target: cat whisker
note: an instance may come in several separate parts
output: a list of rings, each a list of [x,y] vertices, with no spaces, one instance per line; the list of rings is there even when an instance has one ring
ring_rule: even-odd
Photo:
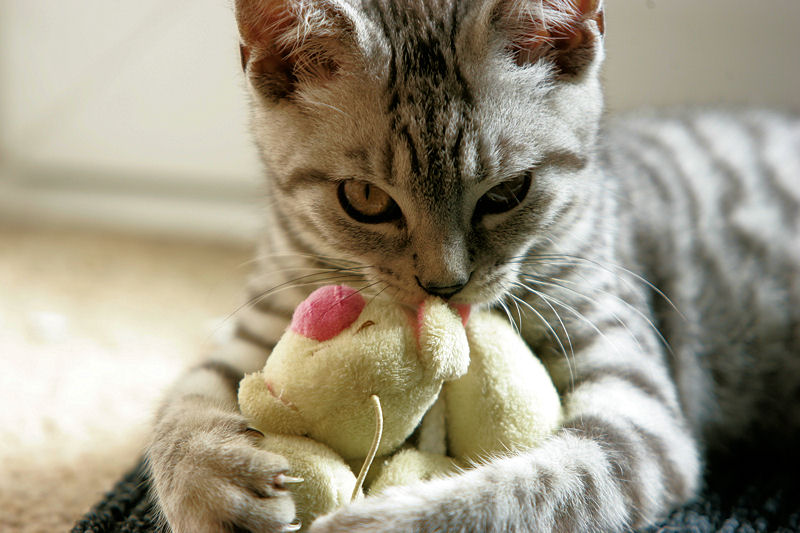
[[[254,306],[267,298],[284,291],[311,285],[322,285],[333,282],[359,281],[359,276],[349,271],[357,269],[331,269],[328,271],[324,270],[320,272],[305,275],[286,281],[257,294],[253,296],[237,307],[226,319],[227,320],[231,318],[245,308]],[[325,276],[327,277],[315,278],[315,276]]]
[[[356,290],[357,293],[363,293],[373,299],[385,289],[381,289],[375,294],[371,295],[367,294],[370,289],[376,286],[382,285],[386,285],[386,282],[379,280],[370,283]]]
[[[318,101],[311,100],[306,97],[303,99],[303,103],[312,105],[325,107],[333,110],[350,119],[350,115],[342,110],[332,105],[328,104]]]
[[[634,305],[613,293],[600,288],[594,287],[594,290],[614,299],[645,321],[652,330],[657,336],[670,355],[674,356],[674,351],[669,343],[651,319],[643,312]],[[571,289],[559,284],[567,284],[579,286],[576,282],[559,278],[547,278],[555,285],[565,290],[568,290],[585,298],[586,296],[573,289]]]
[[[601,338],[606,342],[618,353],[620,353],[619,347],[602,332],[594,323],[572,306],[553,296],[532,288],[526,284],[520,285],[527,291],[541,299],[543,301],[548,301],[562,308],[570,313],[590,328]]]
[[[265,298],[282,291],[314,285],[322,285],[332,283],[357,282],[363,281],[363,278],[355,274],[341,271],[331,271],[329,272],[319,272],[298,277],[275,286],[255,296],[248,301],[247,304],[254,304],[259,302]]]
[[[512,322],[518,335],[521,335],[521,331],[520,329],[523,322],[522,311],[517,300],[512,297],[511,300],[515,307],[517,312],[517,323]]]
[[[650,318],[638,308],[612,292],[602,289],[580,274],[575,274],[587,283],[583,285],[568,280],[551,276],[538,276],[529,272],[518,271],[521,274],[535,277],[531,280],[540,284],[549,282],[554,286],[569,291],[585,299],[591,299],[588,295],[579,292],[563,285],[568,284],[575,286],[591,287],[595,291],[613,298],[643,319],[657,336],[670,355],[674,356],[674,351],[663,335]],[[625,277],[610,269],[603,267],[599,262],[586,259],[584,263],[579,256],[555,254],[539,254],[532,256],[528,256],[521,260],[517,260],[516,264],[525,265],[535,264],[554,265],[583,266],[594,268],[599,268],[623,282],[631,290],[636,290]],[[634,340],[639,344],[639,340],[621,320],[616,314],[612,313],[613,317],[626,329]],[[654,290],[659,291],[654,286],[639,276],[634,276],[637,281],[641,281]],[[558,261],[550,260],[554,256]],[[624,267],[617,267],[628,272]],[[660,293],[664,298],[668,299],[664,294]],[[670,300],[670,305],[674,306]]]
[[[271,259],[286,263],[284,260],[293,260],[302,261],[301,265],[293,266],[293,268],[307,267],[326,268],[369,268],[369,266],[360,264],[356,262],[329,256],[320,256],[313,254],[292,254],[285,253],[281,254],[262,255],[261,259]]]
[[[392,286],[388,283],[386,282],[382,282],[385,286],[370,297],[370,302],[376,299],[385,291]]]
[[[356,268],[361,266],[357,262],[346,259],[333,256],[327,256],[319,254],[292,252],[262,253],[248,260],[240,262],[233,268],[237,271],[256,265],[260,262],[267,259],[311,259],[323,265],[328,265],[329,268]],[[286,267],[282,269],[273,269],[269,273],[288,271],[294,268],[298,269],[305,268],[326,268],[309,266]],[[366,265],[361,268],[368,268]]]
[[[356,295],[356,294],[360,294],[370,288],[385,282],[379,281],[374,282],[370,283],[365,286],[358,289],[354,292],[335,302],[327,309],[322,313],[322,317],[329,311],[340,304],[344,301]]]
[[[285,291],[297,288],[305,287],[311,285],[323,285],[328,283],[352,281],[354,277],[342,275],[335,276],[309,281],[297,282],[297,279],[307,278],[312,276],[325,274],[327,272],[321,272],[314,274],[310,274],[294,280],[290,280],[253,296],[238,306],[231,312],[222,319],[215,330],[216,332],[245,309],[256,305],[261,301]]]
[[[542,286],[546,286],[555,287],[569,292],[589,302],[600,306],[601,302],[590,296],[565,286],[543,280],[526,277],[524,281]],[[606,308],[605,310],[609,313],[614,320],[627,334],[630,337],[640,350],[644,349],[639,338],[635,335],[626,322],[621,319],[619,315],[612,310]]]
[[[631,281],[618,272],[603,268],[596,264],[586,264],[571,258],[560,258],[557,260],[546,258],[535,258],[537,259],[526,261],[520,261],[517,264],[527,267],[524,274],[538,276],[539,279],[548,279],[550,280],[561,279],[549,274],[537,274],[531,271],[531,266],[536,265],[541,265],[555,267],[561,266],[580,267],[599,269],[608,274],[621,283],[632,293],[638,293],[639,291],[631,282]],[[586,286],[594,287],[596,291],[601,289],[596,288],[598,283],[586,277],[577,269],[574,275],[586,283]]]
[[[512,326],[515,332],[519,335],[519,330],[518,326],[514,320],[510,311],[506,303],[501,300],[498,304],[504,312],[509,322]]]
[[[289,272],[295,272],[299,273],[304,272],[323,274],[324,273],[331,273],[336,271],[340,269],[334,268],[313,267],[307,266],[308,267],[299,266],[297,267],[289,267],[279,268],[273,269],[268,272],[269,275],[279,274]],[[357,270],[355,269],[347,268],[344,270]]]
[[[355,265],[360,264],[355,261],[341,257],[315,253],[303,252],[297,252],[289,250],[284,250],[260,255],[259,257],[267,258],[292,257],[309,258],[321,261],[330,262],[336,262],[343,263],[347,265]]]
[[[665,293],[651,282],[637,273],[621,265],[607,260],[593,259],[575,255],[562,253],[560,254],[532,254],[528,257],[537,258],[545,258],[552,257],[573,260],[585,264],[592,264],[612,274],[616,274],[613,269],[620,271],[635,279],[649,288],[662,298],[683,320],[688,321],[685,316]],[[549,236],[545,236],[545,239],[549,241],[553,246],[558,247],[557,243]]]
[[[570,388],[574,388],[574,375],[573,371],[574,351],[570,335],[565,324],[556,310],[550,303],[543,299],[542,301],[549,307],[558,321],[565,335],[569,348],[569,355],[560,337],[547,319],[529,303],[523,299],[510,292],[507,295],[526,307],[539,318],[553,337],[558,345],[560,350],[566,361],[570,377]],[[513,285],[524,290],[530,290],[522,282],[514,282]]]

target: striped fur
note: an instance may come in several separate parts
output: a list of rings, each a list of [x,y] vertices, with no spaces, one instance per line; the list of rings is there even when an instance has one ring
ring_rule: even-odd
[[[174,386],[161,410],[149,454],[155,495],[173,531],[292,531],[294,508],[283,483],[286,461],[252,447],[254,437],[234,408],[236,378],[261,367],[299,301],[320,284],[349,282],[368,294],[414,304],[424,296],[421,280],[443,286],[469,280],[451,301],[503,308],[547,366],[561,393],[566,412],[563,429],[539,449],[491,461],[457,477],[394,489],[315,522],[312,531],[618,531],[644,526],[694,495],[701,475],[703,449],[762,431],[797,427],[798,370],[800,349],[800,121],[765,112],[737,113],[695,110],[612,121],[599,130],[602,101],[597,74],[602,58],[602,6],[595,2],[545,1],[541,11],[531,2],[426,0],[422,2],[311,0],[238,0],[237,6],[253,100],[253,127],[271,188],[264,237],[247,304],[239,312],[236,339]],[[403,219],[383,224],[360,224],[344,214],[334,191],[344,179],[362,179],[385,190],[401,207]],[[525,171],[535,176],[525,200],[511,212],[475,218],[475,204],[490,188]],[[525,36],[533,47],[542,21],[555,14],[571,45],[549,49],[520,62],[511,45]],[[279,49],[300,38],[292,53],[314,50],[311,56],[286,58],[250,26],[261,23],[282,30]],[[323,39],[338,39],[321,75],[315,65]],[[303,76],[293,77],[285,69],[301,60]],[[498,13],[538,13],[510,22]],[[265,22],[253,12],[278,14]]]

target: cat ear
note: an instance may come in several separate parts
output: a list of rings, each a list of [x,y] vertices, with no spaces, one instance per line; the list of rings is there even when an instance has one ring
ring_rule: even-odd
[[[498,0],[491,17],[508,38],[507,52],[511,55],[518,66],[524,66],[543,60],[552,60],[560,73],[568,75],[577,74],[595,58],[604,33],[604,13],[602,0]]]
[[[255,86],[268,97],[278,99],[291,96],[299,84],[321,82],[331,79],[341,67],[341,60],[354,48],[356,41],[356,27],[350,8],[336,0],[235,0],[236,16],[242,42],[240,46],[242,67]]]

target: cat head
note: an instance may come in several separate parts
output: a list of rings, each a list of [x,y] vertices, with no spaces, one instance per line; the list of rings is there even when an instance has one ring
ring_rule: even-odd
[[[305,249],[365,265],[368,279],[389,285],[398,299],[414,304],[433,293],[460,303],[484,303],[498,300],[515,281],[516,260],[552,237],[551,231],[586,193],[586,170],[591,160],[602,102],[598,72],[602,60],[603,10],[598,0],[403,0],[236,0],[243,65],[252,99],[253,129],[268,176],[276,217]]]

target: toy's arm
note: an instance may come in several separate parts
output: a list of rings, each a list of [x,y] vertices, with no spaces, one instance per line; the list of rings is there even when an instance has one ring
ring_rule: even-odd
[[[495,312],[475,313],[466,327],[470,348],[470,371],[462,378],[446,384],[442,392],[447,410],[448,449],[455,458],[475,461],[510,450],[531,448],[540,444],[559,427],[561,419],[561,409],[559,395],[546,369],[506,319]]]
[[[422,363],[431,372],[434,380],[450,381],[466,374],[469,364],[469,348],[465,331],[460,315],[440,299],[428,299],[421,305],[418,314],[418,339]]]

